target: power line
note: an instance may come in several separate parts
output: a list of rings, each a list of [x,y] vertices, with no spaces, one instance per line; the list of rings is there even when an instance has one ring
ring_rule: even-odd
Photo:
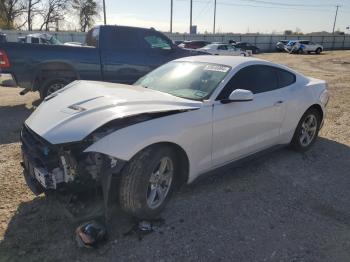
[[[330,12],[330,10],[328,9],[316,9],[314,8],[310,9],[291,7],[281,6],[268,6],[248,4],[229,3],[227,2],[217,2],[217,5],[235,6],[248,7],[258,8],[273,9],[279,9],[304,11],[315,12]],[[207,3],[206,1],[202,0],[193,0],[193,2],[204,4]],[[187,2],[187,0],[175,0],[178,1]]]
[[[263,4],[272,5],[284,6],[305,7],[329,7],[334,5],[328,4],[322,4],[324,5],[318,4],[317,5],[311,4],[298,4],[284,3],[268,1],[260,0],[245,0],[245,2],[251,2]]]

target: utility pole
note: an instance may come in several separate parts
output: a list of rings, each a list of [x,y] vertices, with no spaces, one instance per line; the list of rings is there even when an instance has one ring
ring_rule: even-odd
[[[213,27],[213,34],[215,34],[216,28],[216,14],[217,0],[214,0],[214,20],[213,24],[214,22]]]
[[[104,20],[104,25],[106,25],[106,11],[105,0],[103,0],[103,6]]]
[[[173,0],[171,0],[171,6],[170,11],[171,9],[170,20],[170,33],[172,33],[173,29]]]
[[[333,35],[335,31],[335,27],[337,18],[338,8],[341,6],[337,5],[336,6],[336,12],[333,26],[333,32],[332,30]]]
[[[189,33],[191,33],[192,27],[192,12],[193,4],[193,0],[190,0],[190,29]]]

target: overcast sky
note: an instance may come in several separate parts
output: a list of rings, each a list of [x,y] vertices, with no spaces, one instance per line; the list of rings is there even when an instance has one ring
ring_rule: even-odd
[[[310,0],[306,1],[298,0],[217,0],[217,31],[238,33],[255,32],[265,33],[280,32],[289,29],[295,31],[298,27],[302,32],[323,31],[331,31],[333,24],[336,7],[337,4],[342,5],[339,9],[336,28],[345,31],[347,26],[350,26],[350,0],[341,0],[337,1],[327,0]],[[128,25],[146,27],[153,27],[162,31],[169,31],[170,17],[170,0],[106,0],[107,20],[108,24]],[[198,31],[201,32],[207,31],[212,33],[213,27],[213,12],[214,0],[194,0],[193,9],[193,24],[198,26]],[[173,32],[188,32],[189,28],[189,12],[190,0],[174,0],[174,13]],[[96,23],[101,25],[103,16],[101,14],[101,19]]]

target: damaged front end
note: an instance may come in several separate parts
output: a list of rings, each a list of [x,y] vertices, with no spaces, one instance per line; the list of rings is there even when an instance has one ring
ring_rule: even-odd
[[[65,144],[53,145],[35,133],[28,127],[25,124],[21,132],[23,166],[25,179],[30,189],[37,195],[48,190],[55,190],[62,191],[66,190],[75,191],[81,191],[101,185],[101,182],[103,174],[118,174],[126,162],[106,155],[98,153],[85,153],[84,150],[93,143],[95,138],[91,136],[79,142]]]
[[[146,113],[113,120],[98,128],[82,140],[78,142],[67,143],[63,144],[51,144],[33,131],[25,123],[21,131],[22,151],[24,174],[27,183],[33,193],[37,195],[47,190],[68,190],[76,192],[87,190],[101,185],[103,190],[109,191],[111,176],[119,173],[127,162],[104,154],[93,152],[83,152],[94,143],[115,131],[125,127],[149,120],[183,112],[185,110],[172,110],[172,111],[152,113]]]

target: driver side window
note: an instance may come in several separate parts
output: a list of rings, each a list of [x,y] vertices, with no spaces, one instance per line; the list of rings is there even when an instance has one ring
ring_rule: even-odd
[[[219,46],[218,45],[218,50],[227,50],[227,46],[223,45]]]
[[[242,69],[235,74],[229,81],[219,95],[216,100],[220,100],[227,99],[232,92],[237,89],[241,89],[250,90],[254,94],[271,91],[278,88],[278,77],[277,72],[274,67],[262,65],[251,65],[253,66],[248,66]]]

